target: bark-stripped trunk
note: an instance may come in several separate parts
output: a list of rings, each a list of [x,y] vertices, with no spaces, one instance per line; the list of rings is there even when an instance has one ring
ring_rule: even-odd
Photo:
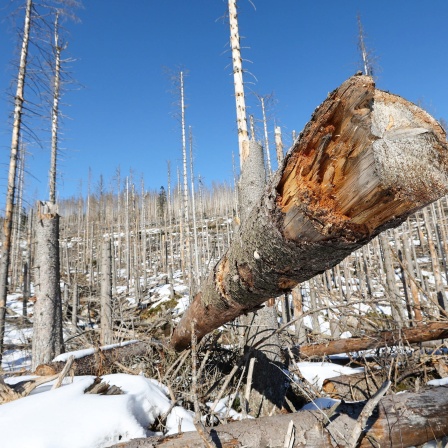
[[[112,264],[111,241],[109,237],[103,242],[102,255],[101,289],[101,326],[100,341],[101,345],[113,344],[113,331],[112,308]]]
[[[448,192],[448,161],[446,136],[441,126],[423,110],[399,97],[376,89],[371,78],[357,75],[349,79],[333,92],[317,110],[268,186],[261,200],[242,225],[231,246],[212,271],[202,290],[187,310],[172,337],[172,344],[178,351],[189,345],[191,319],[196,319],[196,331],[199,339],[224,323],[258,306],[269,298],[281,295],[296,285],[333,266],[384,230],[398,225],[412,213]]]
[[[58,237],[59,233],[59,216],[56,211],[56,206],[48,202],[39,202],[35,225],[36,239],[35,263],[36,267],[36,302],[34,308],[33,337],[32,346],[32,371],[40,364],[50,362],[54,357],[63,352],[62,317],[62,306],[60,288],[59,243]]]
[[[386,273],[386,291],[389,298],[391,309],[391,315],[395,325],[400,329],[404,324],[403,310],[404,306],[400,296],[400,293],[397,287],[395,275],[395,270],[392,258],[392,254],[387,235],[387,232],[380,235],[379,239],[382,252],[382,256],[384,260],[384,265]]]
[[[234,85],[236,107],[237,123],[239,150],[240,168],[242,168],[244,162],[248,155],[249,149],[249,140],[247,126],[247,122],[245,101],[243,77],[242,60],[240,48],[240,39],[238,25],[236,0],[229,0],[228,3],[230,31],[230,42],[232,54]]]
[[[54,72],[53,97],[53,101],[51,117],[52,124],[51,125],[51,158],[49,176],[49,186],[50,192],[49,199],[53,204],[56,203],[56,184],[57,164],[59,121],[59,105],[61,82],[60,84],[61,62],[61,53],[63,49],[59,41],[59,14],[56,13],[55,23],[54,44],[55,68]]]
[[[24,92],[30,28],[31,24],[32,0],[27,0],[26,7],[24,29],[23,34],[16,93],[15,98],[14,114],[8,176],[8,181],[5,206],[5,214],[3,228],[2,254],[0,264],[0,361],[3,353],[3,345],[5,330],[6,303],[8,288],[8,274],[10,258],[13,218],[13,211],[14,207],[16,174],[20,135],[22,123],[22,114],[24,99]]]
[[[281,129],[278,125],[275,128],[275,140],[276,152],[278,167],[280,167],[282,163],[284,156],[283,151],[283,147]]]
[[[264,139],[266,156],[267,170],[268,178],[271,176],[272,172],[271,162],[270,157],[270,153],[269,142],[267,126],[267,120],[265,106],[265,102],[263,97],[260,98],[261,103],[263,122]]]

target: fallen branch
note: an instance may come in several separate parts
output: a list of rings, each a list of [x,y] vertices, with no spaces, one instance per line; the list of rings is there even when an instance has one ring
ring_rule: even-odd
[[[296,346],[292,348],[292,353],[296,356],[303,357],[319,357],[336,354],[357,352],[361,351],[394,346],[404,343],[410,344],[443,339],[448,337],[448,322],[434,322],[428,324],[410,328],[405,328],[397,330],[376,332],[366,336],[335,340],[322,344],[317,344]]]

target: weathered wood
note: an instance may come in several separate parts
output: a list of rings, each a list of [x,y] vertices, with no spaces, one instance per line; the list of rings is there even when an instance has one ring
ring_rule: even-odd
[[[324,380],[322,388],[325,393],[330,397],[334,399],[342,399],[346,401],[360,401],[368,399],[374,395],[381,385],[388,377],[388,372],[383,369],[381,370],[372,372],[373,376],[365,372],[358,373],[351,375],[342,375],[325,380]]]
[[[397,330],[376,332],[362,337],[356,337],[331,341],[324,344],[317,344],[297,346],[292,349],[294,355],[302,357],[319,357],[343,353],[355,352],[389,346],[394,346],[400,344],[410,344],[443,339],[448,337],[448,322],[434,322],[428,324],[410,328],[404,328]]]
[[[289,424],[293,421],[295,428],[294,447],[322,448],[347,446],[354,427],[364,408],[363,403],[343,404],[332,410],[331,423],[327,415],[319,411],[300,411],[296,413],[256,419],[245,420],[211,428],[211,436],[216,445],[225,448],[234,448],[243,446],[247,448],[274,447],[283,447]],[[365,431],[361,436],[358,447],[392,447],[401,448],[419,445],[431,440],[443,437],[448,431],[448,387],[438,387],[418,394],[408,393],[383,397],[367,421]],[[205,447],[201,438],[196,432],[190,432],[164,438],[154,437],[143,439],[135,439],[129,442],[114,445],[118,448],[148,448],[152,447],[177,448],[186,448]]]
[[[36,234],[35,267],[35,284],[37,300],[34,307],[32,349],[32,371],[40,364],[49,362],[56,356],[64,352],[64,344],[62,328],[62,304],[60,288],[60,266],[59,243],[59,217],[56,204],[38,201],[35,228]]]
[[[101,348],[90,355],[75,359],[73,365],[74,375],[97,375],[99,376],[119,370],[115,365],[115,361],[119,361],[122,365],[132,360],[133,358],[147,355],[151,347],[155,346],[162,350],[168,349],[163,344],[157,341],[143,341],[127,345],[111,348]],[[35,369],[35,374],[40,375],[51,375],[62,371],[66,363],[64,362],[52,362],[40,365]]]
[[[171,343],[179,351],[190,345],[190,319],[197,319],[196,331],[198,339],[219,326],[259,306],[271,297],[276,297],[292,289],[297,283],[307,280],[333,266],[384,230],[398,225],[412,213],[448,192],[448,156],[445,132],[439,124],[423,110],[399,97],[376,89],[371,77],[355,76],[345,82],[318,108],[267,187],[263,196],[235,236],[230,248],[213,269],[201,292],[197,295],[174,332]]]

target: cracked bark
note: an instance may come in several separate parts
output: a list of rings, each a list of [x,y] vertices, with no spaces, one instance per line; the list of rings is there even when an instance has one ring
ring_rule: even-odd
[[[448,193],[448,164],[446,134],[440,125],[426,112],[401,97],[375,89],[373,79],[365,76],[354,76],[333,91],[316,111],[267,187],[261,199],[253,209],[235,237],[229,249],[213,269],[201,292],[195,298],[173,334],[171,344],[177,351],[189,346],[191,322],[193,318],[197,321],[196,332],[199,340],[206,334],[238,316],[259,307],[263,302],[291,290],[297,283],[305,281],[337,264],[352,252],[365,244],[382,231],[399,225],[412,213]]]

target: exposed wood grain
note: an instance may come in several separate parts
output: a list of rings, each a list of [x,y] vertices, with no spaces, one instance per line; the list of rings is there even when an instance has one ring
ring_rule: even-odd
[[[371,77],[355,76],[345,82],[329,96],[316,111],[267,187],[261,200],[252,210],[235,237],[229,249],[214,268],[173,334],[171,343],[178,351],[186,348],[190,341],[190,320],[197,319],[196,333],[199,340],[207,333],[240,315],[258,307],[269,298],[279,296],[293,288],[297,283],[307,280],[333,266],[384,230],[398,225],[412,213],[448,192],[448,154],[445,133],[440,125],[423,110],[399,97],[376,89]]]

